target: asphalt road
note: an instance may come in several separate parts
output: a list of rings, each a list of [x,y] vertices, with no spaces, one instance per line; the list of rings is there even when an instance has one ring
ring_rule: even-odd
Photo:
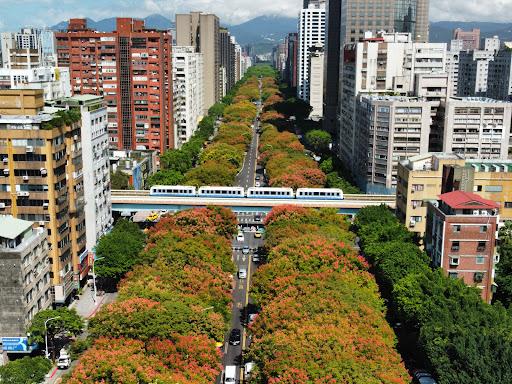
[[[259,135],[256,133],[259,127],[259,123],[258,118],[260,114],[259,107],[261,104],[261,100],[257,104],[258,110],[257,118],[254,119],[252,128],[253,132],[252,139],[248,150],[245,157],[243,166],[236,178],[236,185],[246,188],[253,187],[255,182],[254,178],[255,176],[256,169],[258,157],[258,153]],[[261,82],[260,84],[260,94],[261,92]]]

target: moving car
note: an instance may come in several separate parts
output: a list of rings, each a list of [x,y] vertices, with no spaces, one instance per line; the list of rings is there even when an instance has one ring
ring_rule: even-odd
[[[249,246],[244,246],[242,249],[242,253],[246,255],[247,254],[249,254],[250,250]]]
[[[60,350],[60,353],[57,362],[57,367],[60,369],[66,369],[70,367],[71,362],[71,358],[69,354],[66,349],[64,349],[64,348]]]
[[[260,185],[261,185],[259,181],[256,181],[255,186],[256,187],[260,187]]]
[[[260,260],[259,254],[255,253],[252,256],[253,263],[254,262],[259,262]]]
[[[238,272],[238,275],[239,279],[243,279],[247,278],[247,270],[244,268],[240,268]]]
[[[236,371],[237,367],[233,365],[228,365],[227,367],[226,365],[224,376],[224,384],[234,384],[236,381]]]
[[[413,383],[416,384],[438,384],[430,373],[424,370],[417,370],[413,372]]]
[[[241,330],[237,328],[235,328],[231,330],[229,338],[229,344],[234,345],[239,345],[241,341]]]
[[[260,176],[258,175],[256,175],[255,178],[255,180],[259,181],[260,180]]]
[[[237,241],[242,242],[243,242],[245,238],[243,233],[242,232],[238,232],[237,237]]]

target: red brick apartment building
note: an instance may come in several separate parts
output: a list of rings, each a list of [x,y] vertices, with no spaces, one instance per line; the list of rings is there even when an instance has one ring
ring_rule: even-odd
[[[108,110],[108,130],[110,147],[117,149],[150,149],[162,152],[166,149],[174,147],[172,104],[173,98],[172,90],[171,45],[172,40],[169,32],[146,29],[143,21],[130,18],[117,18],[115,32],[99,32],[88,28],[86,19],[70,19],[67,31],[56,33],[58,66],[69,67],[73,95],[91,94],[104,96]]]
[[[462,278],[467,285],[481,288],[483,301],[491,302],[494,282],[495,263],[499,260],[495,248],[499,220],[497,203],[483,198],[476,194],[460,191],[454,191],[440,195],[438,201],[429,201],[427,211],[427,224],[425,242],[427,252],[431,258],[434,266],[441,267],[451,278]]]

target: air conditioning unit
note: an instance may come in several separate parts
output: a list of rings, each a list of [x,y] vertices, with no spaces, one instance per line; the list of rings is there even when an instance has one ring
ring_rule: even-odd
[[[0,203],[0,209],[5,209],[6,206],[5,203]]]
[[[495,254],[494,257],[494,263],[496,264],[500,262],[500,256],[499,254]]]
[[[480,213],[480,211],[478,210],[473,210],[473,215],[479,215]]]
[[[4,175],[9,175],[9,169],[4,169],[3,171]]]
[[[47,170],[45,168],[41,168],[40,170],[41,174],[41,175],[45,176],[43,175],[47,175]]]
[[[17,193],[18,196],[23,197],[29,197],[29,192],[23,191],[21,191]]]
[[[73,138],[75,141],[78,140],[78,135],[74,135]]]
[[[45,226],[46,222],[45,224],[45,221],[39,221],[39,226]]]
[[[458,266],[459,264],[459,258],[450,258],[450,266]]]
[[[48,208],[49,207],[49,203],[48,202],[44,202],[42,206],[44,207],[42,208]]]
[[[484,216],[488,216],[489,214],[490,213],[486,210],[482,210],[481,209],[480,214]]]
[[[8,163],[8,158],[3,158],[2,160],[4,164],[7,163]]]
[[[27,153],[34,152],[34,147],[32,146],[26,146],[26,151]]]
[[[27,175],[23,175],[23,179],[24,181],[28,181],[29,180],[29,176]]]

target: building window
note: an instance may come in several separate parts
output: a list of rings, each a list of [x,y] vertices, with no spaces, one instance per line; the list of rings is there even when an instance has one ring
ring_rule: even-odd
[[[503,188],[503,187],[499,185],[495,186],[488,185],[490,186],[485,186],[485,192],[502,192]]]
[[[480,265],[485,263],[485,257],[483,256],[477,256],[476,259],[476,264],[479,264]]]
[[[451,251],[454,252],[458,252],[460,248],[460,242],[458,241],[453,241],[451,247]]]
[[[461,225],[453,225],[453,232],[456,233],[460,232],[461,230]]]
[[[512,202],[505,202],[504,205],[505,208],[512,208]]]
[[[481,283],[483,281],[484,277],[484,272],[475,272],[474,275],[474,282],[477,283]]]
[[[412,185],[413,191],[423,191],[424,189],[424,185],[422,184],[414,184]]]
[[[477,251],[480,252],[485,251],[486,247],[486,242],[484,241],[479,241],[477,247]]]
[[[480,232],[482,233],[486,233],[488,229],[487,225],[482,225],[484,226],[480,226]]]
[[[457,266],[459,265],[459,261],[460,261],[459,257],[450,257],[450,266]]]
[[[482,186],[480,185],[478,185],[475,187],[477,192],[481,192],[482,190]]]
[[[456,272],[448,272],[448,274],[449,278],[453,279],[457,279],[458,277],[458,273]]]

